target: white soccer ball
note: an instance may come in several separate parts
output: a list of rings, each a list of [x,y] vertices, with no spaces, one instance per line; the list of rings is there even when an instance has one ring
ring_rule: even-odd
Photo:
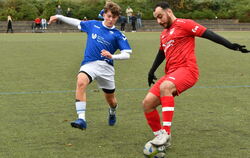
[[[165,158],[166,153],[165,152],[165,147],[164,145],[162,146],[157,147],[153,145],[149,142],[147,142],[144,147],[143,152],[143,153],[145,157],[146,158]]]

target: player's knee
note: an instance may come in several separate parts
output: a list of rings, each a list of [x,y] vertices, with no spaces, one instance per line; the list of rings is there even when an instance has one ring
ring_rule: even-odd
[[[110,94],[109,93],[105,93],[105,97],[108,104],[111,105],[116,105],[117,103],[117,101],[115,97],[114,93]]]
[[[106,98],[107,101],[109,105],[114,105],[112,106],[117,105],[117,103],[116,98],[112,97],[108,98]]]
[[[172,94],[175,90],[175,86],[172,82],[168,81],[164,81],[160,86],[160,92],[162,96],[162,94],[167,95],[172,95]]]
[[[144,111],[145,112],[150,111],[152,109],[150,105],[149,107],[150,103],[150,100],[146,98],[142,101],[142,107]]]
[[[77,78],[77,87],[81,89],[85,89],[89,83],[89,79],[87,75],[86,77],[86,74],[80,73]]]
[[[78,80],[77,83],[77,87],[81,89],[85,89],[87,87],[88,83],[82,80]]]

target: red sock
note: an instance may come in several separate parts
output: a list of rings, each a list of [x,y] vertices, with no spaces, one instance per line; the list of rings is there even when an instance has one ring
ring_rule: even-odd
[[[174,97],[172,96],[163,96],[162,98],[161,96],[162,112],[163,126],[163,130],[164,128],[169,135],[171,131],[170,130],[172,122],[174,110]]]
[[[148,124],[151,128],[155,135],[157,135],[156,133],[161,130],[162,127],[161,126],[160,117],[158,111],[155,109],[154,111],[147,113],[146,112],[144,113],[147,120]]]

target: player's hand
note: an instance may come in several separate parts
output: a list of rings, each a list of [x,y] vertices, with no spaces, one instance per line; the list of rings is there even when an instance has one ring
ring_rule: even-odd
[[[55,16],[51,16],[49,21],[48,24],[50,24],[57,21],[58,18]]]
[[[102,50],[101,53],[101,55],[110,59],[112,59],[112,55],[109,51],[105,50]]]
[[[151,84],[152,84],[156,83],[153,81],[158,79],[156,77],[154,74],[150,73],[148,75],[148,84],[150,88]]]
[[[240,45],[236,43],[233,43],[233,50],[240,51],[243,53],[249,53],[250,51],[245,48],[247,46],[243,45]]]

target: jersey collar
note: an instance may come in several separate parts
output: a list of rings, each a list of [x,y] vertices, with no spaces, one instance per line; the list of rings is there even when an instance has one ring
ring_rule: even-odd
[[[104,21],[102,21],[102,24],[105,28],[110,29],[114,29],[115,27],[115,25],[111,27],[111,28],[106,26],[104,23]]]

